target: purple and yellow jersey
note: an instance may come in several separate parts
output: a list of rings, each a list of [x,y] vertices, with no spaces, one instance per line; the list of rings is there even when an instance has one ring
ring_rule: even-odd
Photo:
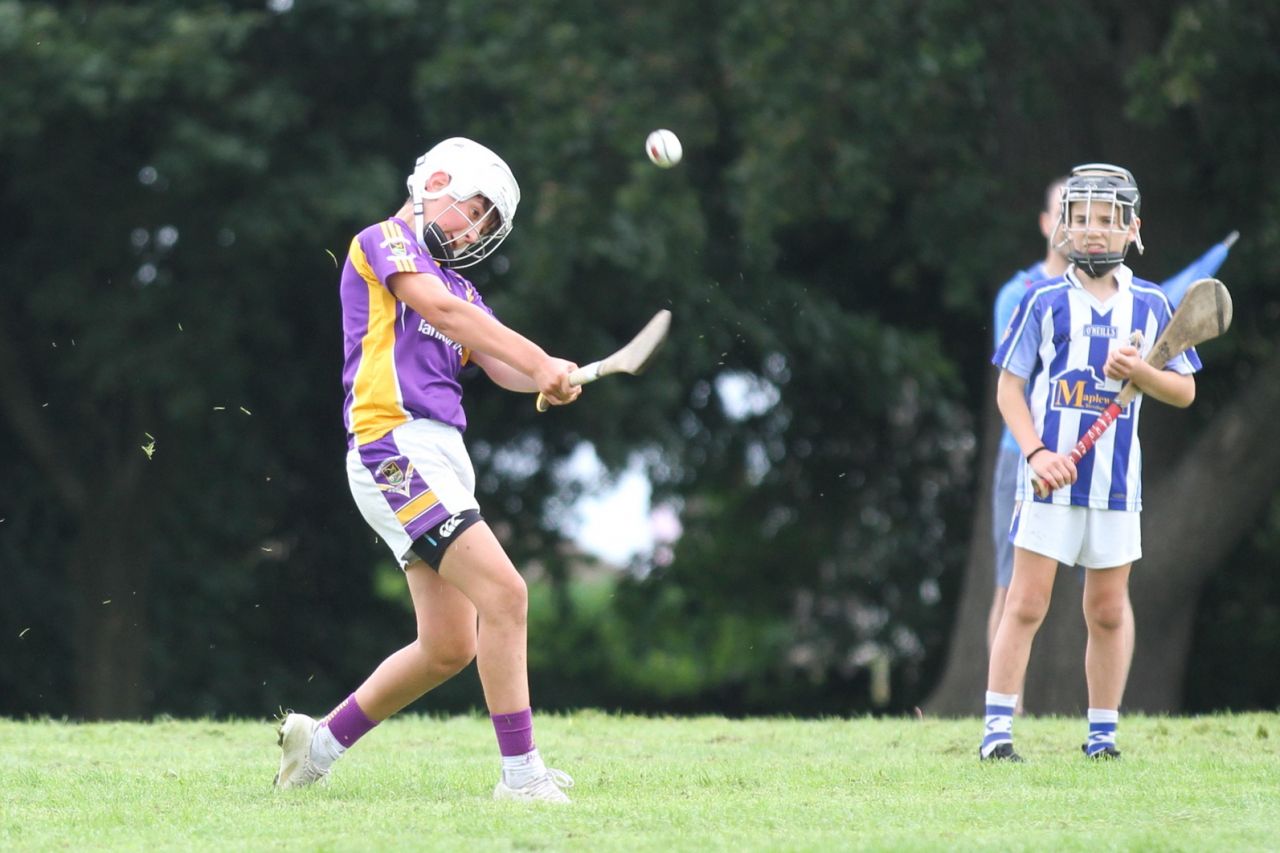
[[[420,247],[407,223],[395,218],[367,227],[352,240],[340,281],[344,342],[344,419],[350,449],[374,442],[398,426],[416,418],[432,419],[465,431],[466,419],[461,403],[460,371],[470,358],[470,351],[439,332],[431,323],[393,295],[386,282],[395,273],[424,273],[436,276],[453,295],[473,303],[492,314],[470,282],[452,270],[442,268]]]
[[[1134,331],[1143,333],[1140,355],[1145,359],[1173,317],[1169,300],[1157,285],[1137,278],[1122,264],[1114,272],[1119,290],[1104,303],[1085,290],[1069,269],[1066,275],[1031,285],[1015,311],[992,363],[1028,381],[1028,404],[1043,445],[1066,456],[1101,413],[1113,401],[1123,382],[1106,378],[1102,369],[1112,348],[1127,344]],[[1143,396],[1140,392],[1077,465],[1078,481],[1042,500],[1057,504],[1132,511],[1141,511],[1141,453],[1138,437],[1138,422]],[[1162,366],[1182,374],[1192,374],[1202,366],[1194,349],[1189,349]],[[1030,468],[1024,459],[1020,467],[1017,501],[1033,499]]]

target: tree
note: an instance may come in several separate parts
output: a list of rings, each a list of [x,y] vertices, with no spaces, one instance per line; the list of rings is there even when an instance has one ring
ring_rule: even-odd
[[[178,191],[169,205],[155,202],[177,175],[169,171],[165,145],[203,147],[211,181],[227,159],[241,153],[199,134],[198,104],[234,88],[234,73],[220,52],[243,41],[249,25],[247,16],[162,16],[144,8],[58,11],[45,5],[6,3],[0,9],[5,19],[5,106],[4,159],[5,255],[22,276],[18,287],[7,289],[0,331],[0,408],[22,452],[12,468],[34,502],[58,521],[24,517],[35,547],[14,560],[26,571],[42,575],[41,594],[51,599],[44,629],[69,624],[75,675],[55,690],[71,689],[75,706],[95,716],[135,716],[143,710],[147,691],[149,599],[155,577],[157,550],[140,546],[135,530],[165,513],[156,498],[182,482],[158,478],[149,454],[175,437],[156,426],[168,416],[189,419],[204,395],[186,381],[204,366],[182,342],[183,295],[165,286],[176,271],[171,256],[178,241],[200,232],[194,197]],[[27,644],[47,643],[49,630],[41,630]],[[181,469],[187,477],[199,469],[191,461]],[[163,102],[182,112],[159,112]]]
[[[257,661],[246,679],[245,650],[280,647],[303,637],[322,647],[333,608],[386,610],[369,591],[337,597],[338,579],[311,569],[329,563],[367,564],[364,541],[335,535],[326,496],[342,493],[341,467],[315,464],[316,444],[340,459],[341,427],[319,430],[316,442],[293,440],[302,424],[332,424],[332,407],[312,389],[304,365],[332,358],[325,340],[304,330],[335,327],[335,305],[310,293],[309,282],[334,275],[332,258],[317,244],[300,254],[294,236],[315,229],[348,231],[346,204],[366,204],[374,185],[395,185],[378,156],[347,156],[364,124],[335,124],[325,133],[307,124],[311,102],[299,94],[296,79],[268,73],[271,41],[286,37],[286,22],[257,12],[228,14],[220,6],[179,11],[164,4],[4,4],[5,127],[0,142],[6,167],[0,193],[5,222],[4,255],[23,278],[4,291],[0,325],[0,405],[16,506],[6,533],[5,577],[20,577],[23,596],[4,613],[22,639],[5,697],[10,709],[131,718],[160,708],[195,714],[249,704],[269,708],[280,683],[303,684],[310,675],[297,660]],[[388,86],[396,72],[386,67],[380,80],[343,75],[350,88]],[[329,96],[356,102],[351,92],[335,84]],[[321,76],[300,62],[293,74]],[[358,636],[338,648],[360,650]]]
[[[676,315],[669,346],[646,377],[594,384],[582,404],[544,416],[476,382],[466,388],[481,504],[520,564],[543,564],[564,625],[577,613],[554,513],[568,511],[557,465],[586,441],[614,468],[643,457],[660,496],[682,508],[686,533],[670,566],[640,565],[591,633],[564,701],[602,696],[661,708],[653,674],[675,673],[670,708],[796,711],[910,708],[937,677],[968,538],[976,428],[984,403],[986,288],[994,272],[1024,260],[1016,240],[1045,176],[1087,150],[1146,165],[1151,253],[1142,262],[1173,271],[1191,246],[1239,227],[1246,235],[1231,265],[1258,282],[1274,275],[1274,181],[1265,138],[1276,100],[1244,104],[1245,92],[1275,91],[1266,48],[1275,17],[1265,9],[1210,22],[1205,3],[974,10],[957,2],[715,3],[660,10],[569,0],[532,4],[441,3],[425,16],[411,3],[315,0],[281,13],[166,4],[0,3],[0,163],[0,248],[25,285],[0,290],[0,456],[6,476],[0,558],[17,594],[0,602],[13,664],[0,683],[0,711],[105,715],[257,713],[283,702],[326,705],[412,628],[397,571],[354,516],[342,481],[334,281],[351,233],[399,206],[408,164],[438,138],[462,132],[494,145],[512,164],[525,192],[514,235],[476,277],[500,317],[557,353],[608,353],[660,306]],[[1224,359],[1241,371],[1266,362],[1268,296],[1232,280],[1240,313]],[[679,169],[654,170],[639,149],[653,126],[673,126],[687,146]],[[1232,394],[1206,378],[1192,424],[1227,406]],[[640,660],[651,678],[613,684],[607,674]],[[1130,91],[1125,111],[1112,99],[1082,100],[1082,92]],[[477,701],[464,684],[432,705]],[[1125,56],[1124,63],[1067,63],[1080,55]]]

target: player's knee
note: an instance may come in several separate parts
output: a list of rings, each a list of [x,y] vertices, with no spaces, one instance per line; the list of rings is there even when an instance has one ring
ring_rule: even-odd
[[[500,573],[499,577],[491,577],[477,593],[473,600],[478,611],[482,622],[492,625],[523,625],[527,622],[528,592],[526,582],[512,566],[508,571]]]
[[[417,655],[417,667],[424,678],[435,681],[442,677],[446,678],[451,677],[467,667],[475,657],[476,646],[474,637],[460,636],[452,638],[434,637],[429,641],[419,637],[414,645]]]
[[[1125,622],[1126,608],[1123,598],[1099,602],[1091,602],[1086,609],[1085,615],[1087,623],[1092,630],[1116,631],[1121,629]]]
[[[1036,595],[1011,595],[1006,598],[1004,609],[1004,619],[1012,618],[1024,626],[1037,626],[1042,622],[1047,612],[1049,604],[1049,599],[1045,597]]]
[[[476,653],[475,639],[470,639],[441,644],[436,648],[431,650],[433,667],[443,675],[451,676],[463,670],[474,660]]]
[[[517,572],[513,571],[498,586],[491,598],[490,607],[490,616],[511,624],[523,624],[527,621],[528,601],[528,591],[526,582]]]

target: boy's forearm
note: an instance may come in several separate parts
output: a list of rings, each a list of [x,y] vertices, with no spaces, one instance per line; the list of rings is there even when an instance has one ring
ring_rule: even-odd
[[[1189,407],[1195,398],[1195,384],[1193,376],[1181,374],[1174,371],[1151,368],[1149,373],[1145,373],[1135,381],[1138,387],[1146,394],[1163,403],[1181,408]]]
[[[538,387],[532,378],[499,359],[486,353],[473,352],[473,362],[482,368],[492,382],[507,390],[520,393],[530,393],[538,391]]]
[[[1025,380],[1006,371],[1001,373],[997,390],[997,406],[1011,434],[1025,456],[1044,443],[1035,428],[1034,421],[1025,398]]]

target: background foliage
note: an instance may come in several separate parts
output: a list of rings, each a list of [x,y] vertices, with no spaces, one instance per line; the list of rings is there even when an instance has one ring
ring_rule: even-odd
[[[1236,328],[1214,351],[1198,405],[1177,428],[1201,428],[1274,344],[1280,168],[1271,135],[1280,118],[1279,11],[1262,2],[1086,3],[1055,11],[1023,4],[890,0],[869,3],[715,2],[666,11],[615,2],[436,3],[428,16],[417,3],[40,3],[0,1],[0,243],[9,271],[0,294],[0,564],[7,593],[0,602],[0,714],[262,714],[280,704],[325,709],[413,630],[396,572],[356,514],[343,481],[336,267],[353,232],[397,208],[412,159],[444,135],[465,134],[494,145],[511,162],[525,193],[514,237],[474,278],[501,317],[554,352],[583,359],[611,350],[659,306],[673,309],[676,329],[658,368],[641,379],[599,384],[573,409],[538,418],[526,402],[474,381],[466,389],[483,507],[535,584],[531,661],[538,705],[799,713],[906,709],[919,702],[938,672],[971,516],[993,289],[1042,250],[1032,224],[1044,183],[1076,162],[1104,159],[1131,165],[1143,186],[1147,254],[1134,267],[1158,281],[1234,227],[1245,234],[1224,273],[1236,297]],[[1256,594],[1280,542],[1274,505],[1202,600],[1188,707],[1274,707],[1280,682],[1237,670],[1275,646],[1276,609]],[[638,458],[685,529],[670,562],[640,558],[625,574],[589,572],[557,530],[577,488],[557,465],[586,441],[615,470]],[[673,171],[654,170],[639,148],[654,126],[676,129],[687,159]],[[471,673],[425,700],[431,708],[479,704]],[[770,404],[740,411],[724,395],[727,381],[753,388]]]

